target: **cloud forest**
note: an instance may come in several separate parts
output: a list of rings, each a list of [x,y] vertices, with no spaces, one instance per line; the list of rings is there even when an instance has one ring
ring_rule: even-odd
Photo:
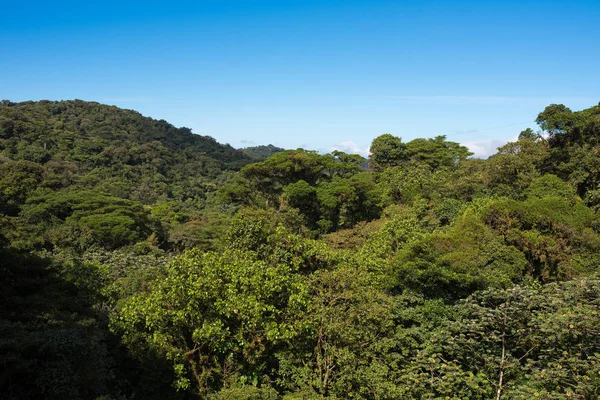
[[[304,149],[288,150],[269,145],[239,149],[134,111],[82,100],[14,102],[0,101],[0,396],[4,399],[181,399],[240,400],[263,399],[597,399],[600,395],[600,104],[576,112],[561,104],[550,104],[537,115],[538,131],[527,129],[487,159],[474,158],[467,148],[442,136],[407,141],[388,133],[373,138],[369,158],[337,151],[326,154]]]

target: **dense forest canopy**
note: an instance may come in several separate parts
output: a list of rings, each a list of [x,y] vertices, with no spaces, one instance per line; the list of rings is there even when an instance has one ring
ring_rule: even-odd
[[[0,102],[0,371],[0,397],[10,399],[178,399],[379,399],[466,398],[470,399],[597,398],[600,394],[600,104],[575,113],[564,105],[550,105],[537,116],[540,131],[526,130],[487,160],[473,158],[467,148],[442,136],[407,141],[387,133],[374,138],[369,159],[337,151],[327,154],[302,149],[286,150],[270,145],[237,150],[214,139],[116,107],[77,101]]]

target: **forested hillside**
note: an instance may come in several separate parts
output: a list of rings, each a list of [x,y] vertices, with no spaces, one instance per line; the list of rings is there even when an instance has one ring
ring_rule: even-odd
[[[0,103],[0,397],[8,399],[423,399],[530,399],[599,398],[600,388],[600,104],[575,113],[563,105],[550,105],[537,116],[540,132],[526,130],[487,160],[475,159],[467,148],[442,136],[405,142],[389,133],[374,138],[369,159],[337,151],[330,154],[263,146],[239,150],[129,110],[76,100],[55,102]]]
[[[253,146],[242,149],[242,152],[255,160],[263,160],[275,154],[280,152],[285,151],[285,149],[271,145],[260,145],[258,146]]]

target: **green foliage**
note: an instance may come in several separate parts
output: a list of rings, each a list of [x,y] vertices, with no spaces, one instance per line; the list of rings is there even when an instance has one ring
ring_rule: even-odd
[[[406,152],[412,164],[424,164],[433,170],[439,169],[441,167],[454,167],[458,162],[463,161],[473,154],[466,147],[454,142],[446,141],[446,136],[438,136],[432,139],[415,139],[406,144]]]
[[[560,177],[569,181],[577,187],[577,194],[584,199],[588,192],[597,190],[597,183],[600,177],[598,173],[598,156],[600,149],[600,124],[599,120],[600,112],[600,104],[577,112],[573,112],[563,105],[552,104],[539,114],[536,121],[544,131],[548,133],[548,141],[551,151],[551,164],[553,171]],[[593,204],[597,204],[594,199]]]
[[[207,221],[202,219],[187,222],[176,227],[170,235],[169,240],[175,249],[182,251],[197,247],[209,250],[214,249],[214,243],[222,233],[224,226],[219,224],[213,220],[209,220]],[[223,219],[226,224],[227,217],[223,218]]]
[[[241,173],[245,178],[253,180],[259,186],[268,179],[279,185],[285,185],[303,180],[313,185],[325,176],[325,170],[326,162],[331,160],[320,155],[313,151],[306,151],[302,149],[290,150],[276,154],[262,162],[252,164],[242,169]]]
[[[518,140],[535,140],[539,138],[539,135],[536,133],[530,128],[526,128],[526,129],[520,132],[518,138]]]
[[[43,168],[38,164],[28,161],[21,161],[0,163],[0,211],[8,215],[17,215],[20,207],[25,201],[30,193],[39,185],[42,179]]]
[[[285,151],[285,149],[274,146],[271,144],[267,145],[264,145],[247,147],[240,150],[245,154],[250,157],[257,160],[264,160],[277,153]]]
[[[369,222],[361,222],[357,224],[351,229],[342,229],[325,236],[324,239],[330,248],[337,249],[346,249],[357,250],[363,247],[369,239],[380,231],[384,222],[383,220],[376,220]]]
[[[32,399],[36,398],[59,399],[69,398],[76,399],[95,398],[109,393],[113,384],[112,367],[106,344],[107,334],[101,328],[101,324],[89,310],[85,292],[81,295],[75,286],[65,281],[49,265],[47,260],[0,246],[0,357],[3,361],[3,367],[0,373],[0,391],[6,399]]]
[[[468,149],[441,136],[404,142],[388,133],[373,140],[369,165],[363,157],[336,151],[325,155],[301,149],[284,151],[271,145],[238,150],[128,110],[77,101],[0,103],[0,360],[0,393],[8,399],[48,398],[159,399],[246,399],[597,398],[600,394],[599,302],[600,228],[597,211],[600,206],[599,105],[576,113],[561,105],[551,105],[537,117],[543,133],[526,130],[487,160],[471,159]]]
[[[463,398],[503,398],[520,399],[543,398],[594,398],[598,396],[599,368],[599,350],[597,338],[600,318],[597,307],[600,286],[598,280],[583,280],[536,289],[517,287],[506,290],[488,290],[473,296],[457,307],[456,319],[439,327],[429,341],[425,343],[403,378],[409,388],[410,398],[436,398],[444,396]]]
[[[317,210],[317,189],[303,180],[299,180],[284,187],[283,192],[283,197],[289,206],[297,209],[306,216],[309,220],[313,221],[317,219],[318,215]]]
[[[427,167],[421,166],[408,166],[404,165],[385,169],[378,177],[380,189],[383,199],[385,205],[402,204],[412,205],[412,203],[422,198],[426,198],[430,193],[437,190],[437,186],[433,182],[433,175]]]
[[[398,253],[394,262],[396,278],[400,288],[406,287],[424,294],[429,297],[439,297],[449,299],[456,299],[467,296],[475,291],[490,287],[505,288],[520,280],[527,266],[527,260],[515,247],[504,245],[501,236],[485,225],[474,214],[466,213],[453,225],[444,231],[428,234],[406,246]]]
[[[0,115],[2,119],[2,137],[6,152],[19,154],[17,139],[24,140],[24,149],[33,154],[30,146],[36,145],[51,156],[62,154],[78,155],[79,150],[97,152],[91,161],[101,162],[111,158],[117,158],[133,165],[145,161],[157,163],[163,161],[156,158],[169,149],[177,149],[188,153],[203,151],[216,160],[233,164],[246,159],[241,153],[228,146],[219,145],[214,139],[207,136],[193,135],[188,128],[176,128],[163,120],[159,121],[144,117],[137,112],[91,102],[76,101],[5,103],[0,104]],[[137,145],[131,146],[123,145],[137,140]]]
[[[325,233],[342,228],[352,227],[358,221],[368,221],[378,217],[380,212],[380,195],[372,174],[360,172],[365,161],[362,157],[350,155],[337,151],[332,154],[323,155],[300,149],[293,151],[287,151],[276,154],[264,161],[248,165],[241,170],[239,175],[219,190],[217,196],[220,202],[265,208],[276,207],[280,210],[296,209],[301,213],[308,228],[318,232]]]
[[[427,231],[424,227],[420,225],[417,217],[411,209],[401,208],[385,220],[381,229],[371,235],[361,250],[367,257],[386,258],[392,258],[396,252],[402,249],[405,245],[421,238]]]
[[[225,169],[237,169],[251,161],[249,157],[227,145],[220,145],[212,137],[195,135],[187,128],[176,128],[166,122],[144,117],[136,112],[90,102],[76,101],[7,103],[0,104],[0,120],[3,127],[0,136],[0,153],[14,160],[26,160],[37,163],[62,163],[76,173],[84,184],[94,186],[109,178],[127,184],[124,188],[126,197],[136,197],[143,201],[177,193],[180,200],[198,195],[179,185],[186,182],[205,181],[207,176],[213,179]]]
[[[335,157],[335,159],[343,163],[357,164],[358,165],[364,166],[367,164],[367,160],[363,157],[357,154],[348,154],[344,152],[337,150],[333,150],[331,154]]]
[[[541,175],[541,171],[545,170],[545,165],[549,155],[548,143],[540,139],[534,139],[524,138],[514,142],[510,142],[498,149],[498,153],[489,158],[487,167],[489,183],[499,195],[514,197],[518,197],[522,191],[531,184],[533,180],[537,178]]]
[[[575,200],[576,195],[574,189],[568,184],[555,175],[547,174],[533,180],[529,186],[525,191],[525,197],[532,197],[543,198],[548,197],[558,197],[570,200]]]
[[[268,387],[257,387],[249,385],[244,385],[242,386],[235,386],[231,388],[225,389],[213,394],[206,396],[210,400],[278,400],[280,397],[275,389]]]
[[[396,365],[400,362],[402,356],[394,351],[398,344],[394,328],[394,317],[395,299],[381,291],[376,279],[370,273],[348,266],[344,266],[330,271],[322,270],[312,276],[310,282],[310,302],[307,308],[295,316],[299,334],[290,343],[290,347],[280,354],[280,371],[283,383],[288,390],[301,392],[312,398],[328,397],[337,398],[351,397],[364,398],[393,398],[398,395],[393,384]]]
[[[486,186],[484,166],[481,160],[464,160],[452,167],[441,167],[434,171],[426,164],[408,164],[386,169],[375,177],[377,184],[381,205],[385,207],[400,204],[418,207],[419,203],[427,202],[430,212],[437,208],[447,207],[453,202],[455,207],[460,208],[459,203],[465,203],[488,194],[489,190]],[[455,215],[449,214],[443,223],[448,223]]]
[[[331,155],[320,155],[313,151],[299,150],[290,150],[278,153],[261,162],[251,164],[243,168],[240,173],[251,189],[260,192],[265,199],[267,204],[277,204],[279,196],[287,185],[294,184],[300,181],[305,181],[309,186],[314,186],[321,182],[328,181],[336,177],[347,177],[359,171],[361,167],[353,162],[344,162]]]
[[[544,111],[539,114],[536,121],[542,129],[550,134],[550,140],[552,147],[560,145],[569,145],[579,143],[588,143],[594,145],[599,144],[598,139],[600,131],[600,125],[597,118],[600,114],[600,104],[578,112],[573,112],[567,107],[561,104],[553,104],[546,107]]]
[[[166,268],[165,275],[154,282],[150,291],[129,298],[121,307],[118,318],[114,322],[115,326],[123,335],[124,340],[132,346],[141,342],[172,360],[177,378],[176,387],[183,390],[192,388],[200,394],[216,389],[229,382],[259,379],[266,372],[271,346],[290,336],[294,329],[285,319],[286,314],[303,306],[305,291],[302,278],[291,265],[261,261],[252,251],[231,250],[220,253],[203,253],[192,250],[179,257]]]
[[[190,227],[181,225],[198,218],[199,211],[214,199],[214,192],[230,178],[233,171],[250,162],[251,158],[228,145],[221,145],[212,138],[193,134],[188,128],[176,128],[166,122],[144,117],[136,112],[90,102],[76,100],[57,102],[48,101],[16,103],[5,101],[0,106],[0,212],[16,220],[17,231],[7,233],[12,243],[21,248],[33,248],[71,245],[81,251],[92,245],[114,248],[130,244],[150,237],[163,246],[183,249],[196,244],[208,245],[216,237],[210,228],[202,230],[200,241],[189,237]],[[140,204],[153,205],[158,203],[171,205],[180,215],[174,218],[172,213],[154,213],[155,218],[148,218],[147,210],[140,210]],[[84,213],[69,214],[71,208],[78,208],[78,203],[83,203]],[[122,203],[113,207],[105,204],[89,205],[95,197],[99,203]],[[57,206],[57,211],[48,211]]]
[[[408,159],[406,144],[402,143],[401,139],[390,134],[383,134],[374,139],[370,147],[369,167],[373,171],[378,172],[390,167],[400,165]]]
[[[596,256],[600,245],[599,237],[596,233],[597,219],[592,211],[575,198],[566,199],[559,197],[531,197],[525,201],[502,200],[490,203],[483,216],[487,224],[504,236],[505,242],[518,248],[526,257],[529,263],[528,272],[531,276],[546,281],[567,279],[596,268],[598,260]]]
[[[329,182],[319,185],[317,192],[318,205],[322,220],[331,221],[330,230],[336,230],[339,228],[349,228],[359,221],[368,221],[378,217],[380,213],[379,202],[380,204],[380,197],[371,173],[364,173],[356,174],[349,178],[336,178]]]
[[[262,210],[244,209],[237,214],[232,221],[219,247],[223,252],[228,249],[247,250],[254,251],[259,258],[268,262],[283,262],[302,272],[311,272],[329,265],[329,252],[325,245],[319,241],[308,239],[295,232],[299,229],[293,224],[299,221],[288,213],[274,214]]]
[[[80,249],[94,244],[98,244],[107,248],[114,248],[134,243],[147,238],[153,232],[160,234],[160,227],[153,224],[146,210],[139,204],[132,201],[104,195],[89,191],[69,191],[63,192],[47,191],[30,197],[21,214],[23,219],[32,226],[40,237],[41,245],[65,245],[69,243]]]

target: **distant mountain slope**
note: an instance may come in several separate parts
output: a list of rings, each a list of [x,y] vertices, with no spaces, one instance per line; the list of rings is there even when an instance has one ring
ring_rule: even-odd
[[[243,153],[257,160],[264,160],[275,154],[285,151],[284,148],[277,147],[271,144],[267,145],[263,145],[247,147],[240,150],[243,152]]]
[[[67,101],[48,101],[13,103],[6,100],[0,103],[0,126],[1,150],[4,154],[36,162],[43,162],[55,157],[63,159],[78,158],[83,155],[88,156],[106,155],[123,146],[129,146],[132,150],[142,146],[149,147],[158,146],[158,142],[165,147],[167,152],[179,151],[184,152],[187,158],[203,156],[218,160],[223,168],[237,169],[250,161],[249,157],[229,145],[222,145],[211,137],[193,134],[189,128],[177,128],[163,120],[155,120],[132,110],[121,109],[117,107],[79,100]],[[139,161],[132,151],[128,158],[120,157],[132,165]]]
[[[62,101],[47,101],[15,103],[5,100],[0,103],[0,164],[17,161],[21,162],[21,167],[30,170],[33,164],[43,165],[44,185],[53,189],[74,185],[79,187],[107,192],[116,196],[150,203],[159,198],[175,198],[181,200],[203,198],[205,193],[213,189],[217,178],[228,170],[236,170],[253,161],[251,157],[228,145],[221,144],[211,137],[193,134],[189,128],[177,128],[163,120],[155,120],[134,111],[82,100]]]

